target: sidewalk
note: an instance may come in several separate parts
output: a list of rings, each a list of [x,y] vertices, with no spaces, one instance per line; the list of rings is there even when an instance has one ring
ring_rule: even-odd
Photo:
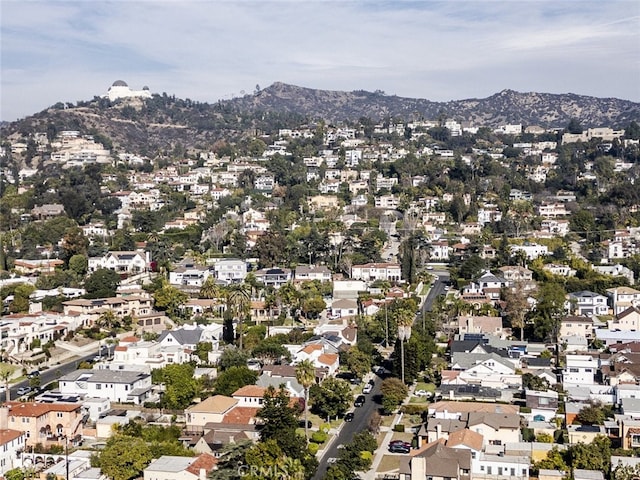
[[[386,432],[384,437],[376,452],[369,471],[364,475],[363,480],[376,480],[378,473],[377,471],[383,458],[387,453],[388,447],[394,433],[393,429],[402,419],[404,414],[400,412],[401,407],[409,403],[412,393],[413,387],[410,387],[408,395],[403,401],[394,417],[391,426],[387,427],[381,427],[380,432]]]

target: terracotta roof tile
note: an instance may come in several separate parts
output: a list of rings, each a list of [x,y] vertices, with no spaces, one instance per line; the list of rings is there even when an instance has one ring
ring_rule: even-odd
[[[224,416],[221,423],[230,424],[246,424],[255,423],[255,419],[257,415],[257,413],[260,409],[256,407],[235,407]]]
[[[201,468],[205,470],[207,474],[211,472],[214,469],[218,462],[217,458],[207,453],[203,453],[196,458],[196,459],[186,470],[199,478]]]
[[[256,385],[247,385],[235,391],[232,395],[234,397],[257,397],[262,398],[264,395],[266,389],[264,387],[260,387]]]

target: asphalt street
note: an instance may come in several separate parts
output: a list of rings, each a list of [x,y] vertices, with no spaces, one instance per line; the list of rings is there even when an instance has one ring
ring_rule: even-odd
[[[53,366],[40,372],[40,385],[44,386],[52,382],[57,380],[61,377],[76,370],[80,362],[91,360],[97,355],[98,351],[97,345],[95,351],[92,351],[63,364]],[[14,384],[10,389],[10,399],[15,400],[19,398],[17,392],[19,388],[29,386],[29,379],[24,380]]]
[[[354,419],[350,422],[345,422],[336,438],[334,438],[330,446],[321,459],[318,470],[312,480],[321,480],[325,476],[329,463],[329,459],[337,459],[339,456],[339,446],[350,442],[354,435],[359,432],[367,430],[369,426],[369,420],[373,412],[382,406],[379,402],[380,392],[381,378],[376,375],[373,377],[375,384],[371,393],[365,395],[366,399],[365,403],[362,407],[354,408]]]

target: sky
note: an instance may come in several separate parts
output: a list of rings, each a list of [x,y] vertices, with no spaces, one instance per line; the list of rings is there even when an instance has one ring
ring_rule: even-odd
[[[148,85],[151,91],[211,103],[251,93],[277,82],[318,89],[346,91],[379,89],[390,95],[441,101],[484,98],[507,88],[521,92],[566,93],[640,101],[640,0],[571,0],[535,1],[459,0],[451,1],[369,0],[197,0],[87,0],[65,1],[0,0],[0,121],[11,121],[34,114],[58,102],[74,102],[103,95],[115,80],[124,80],[134,91]]]

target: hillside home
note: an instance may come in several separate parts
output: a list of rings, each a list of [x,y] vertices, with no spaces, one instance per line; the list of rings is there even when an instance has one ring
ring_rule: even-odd
[[[630,307],[618,314],[611,320],[607,321],[608,329],[616,331],[633,331],[637,332],[640,331],[640,307]]]
[[[247,265],[245,261],[240,259],[221,259],[214,263],[213,268],[214,274],[216,279],[229,283],[234,283],[241,282],[247,276]]]
[[[427,478],[433,480],[446,480],[450,479],[467,480],[474,478],[471,474],[471,451],[467,449],[450,448],[445,446],[442,442],[438,441],[426,445],[414,452],[409,457],[405,456],[401,457],[399,472],[399,480],[422,480]]]
[[[607,315],[609,310],[606,297],[590,291],[579,291],[579,292],[568,293],[568,300],[565,305],[566,310],[576,315],[583,316],[589,316],[594,315],[598,316],[603,315]]]
[[[238,405],[239,401],[238,399],[221,395],[214,395],[206,399],[195,405],[190,406],[185,410],[186,426],[186,430],[190,432],[202,432],[206,424],[211,423],[222,423],[225,415]]]
[[[623,287],[608,288],[606,292],[609,299],[609,303],[613,309],[613,314],[618,315],[631,307],[640,307],[640,291],[630,287],[623,286]]]
[[[571,269],[568,265],[556,264],[550,263],[543,266],[543,270],[544,270],[554,275],[565,276],[563,277],[575,276],[577,270]]]
[[[59,389],[62,394],[77,395],[100,398],[108,398],[111,402],[123,403],[130,402],[140,405],[152,398],[151,389],[151,375],[146,373],[130,371],[92,370],[81,369],[62,376],[59,381]]]
[[[584,316],[568,316],[561,320],[559,335],[562,338],[573,336],[588,339],[593,338],[593,332],[594,328],[593,321],[590,317]]]
[[[300,349],[294,356],[293,363],[296,364],[306,360],[311,361],[315,368],[326,369],[328,376],[333,376],[338,370],[340,365],[339,360],[339,356],[337,353],[333,353],[325,346],[321,344],[309,344]]]
[[[35,260],[23,259],[16,259],[14,263],[14,267],[17,273],[25,275],[47,275],[55,273],[56,268],[60,268],[64,265],[64,261],[57,259],[39,259]]]
[[[401,269],[399,264],[391,263],[368,263],[370,264],[358,265],[353,265],[351,269],[351,277],[355,280],[362,280],[366,282],[370,282],[378,280],[393,282],[397,282],[401,280]]]
[[[149,252],[135,251],[113,251],[108,253],[101,257],[91,257],[88,261],[88,270],[90,273],[102,268],[109,269],[122,274],[134,274],[144,272],[149,268],[151,260]]]
[[[326,266],[322,265],[300,265],[295,268],[294,278],[296,283],[306,281],[312,281],[316,280],[322,282],[330,282],[332,279],[332,275],[330,270]]]
[[[541,256],[545,256],[549,254],[548,247],[545,245],[541,245],[533,243],[521,245],[511,245],[510,248],[512,255],[516,254],[518,252],[522,251],[526,255],[527,259],[532,260]]]
[[[154,460],[143,470],[144,480],[203,480],[207,478],[211,472],[215,470],[218,460],[213,455],[206,453],[202,453],[195,457],[190,457],[172,456],[164,455],[159,458]]]
[[[22,466],[22,462],[20,458],[20,454],[25,448],[26,438],[24,432],[18,430],[8,429],[5,424],[0,430],[0,476],[4,475],[8,471]]]
[[[460,334],[470,333],[471,334],[482,334],[495,335],[496,337],[503,338],[502,317],[482,316],[459,316],[457,319],[457,327]]]
[[[81,404],[67,403],[6,402],[0,409],[0,425],[6,425],[9,429],[23,432],[25,445],[32,447],[39,443],[45,445],[59,444],[57,445],[65,445],[65,438],[75,441],[76,437],[82,433],[83,412]]]
[[[599,367],[599,362],[597,358],[589,355],[573,355],[571,354],[566,356],[566,365],[562,372],[562,380],[563,386],[577,386],[594,385],[595,381],[595,374]]]
[[[533,272],[526,267],[518,266],[503,266],[498,269],[501,273],[502,277],[509,282],[513,283],[518,282],[529,282],[533,280]]]
[[[255,276],[258,281],[268,287],[279,288],[293,279],[292,270],[287,268],[272,267],[274,268],[267,268],[255,271]]]

